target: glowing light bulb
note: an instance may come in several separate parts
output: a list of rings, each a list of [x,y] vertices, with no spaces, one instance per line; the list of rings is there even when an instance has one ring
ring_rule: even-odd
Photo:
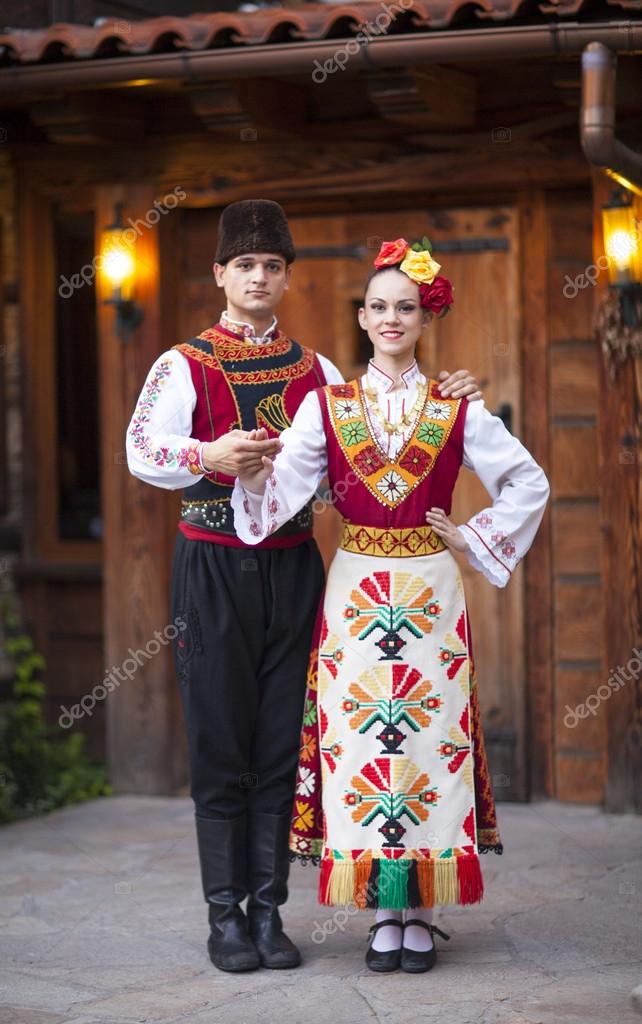
[[[118,249],[113,249],[105,253],[103,265],[104,271],[110,282],[115,287],[120,287],[127,278],[132,276],[134,269],[134,260],[132,254]]]
[[[622,229],[618,229],[611,234],[607,242],[607,255],[615,262],[618,269],[624,269],[631,265],[635,251],[635,241],[629,232]]]

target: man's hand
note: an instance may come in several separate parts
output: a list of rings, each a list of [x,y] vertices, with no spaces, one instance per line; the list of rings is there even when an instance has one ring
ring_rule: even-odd
[[[272,460],[263,454],[258,465],[248,466],[241,469],[238,474],[239,481],[244,488],[256,494],[262,494],[265,489],[265,485],[274,468]],[[256,448],[263,444],[268,435],[264,428],[250,431],[247,436],[247,441]]]
[[[437,507],[434,507],[425,513],[425,517],[426,521],[449,548],[462,552],[466,551],[469,547],[468,542],[461,531],[452,522],[446,515],[443,510]]]
[[[483,396],[475,377],[470,374],[468,370],[462,369],[451,374],[445,370],[440,371],[439,376],[440,383],[439,389],[443,397],[461,398],[467,397],[469,402],[481,399]]]
[[[242,471],[251,473],[259,471],[262,466],[262,457],[272,458],[281,450],[282,444],[278,438],[269,439],[266,430],[252,431],[248,432],[236,429],[203,446],[202,453],[203,463],[209,472],[219,472],[233,477],[241,474]]]

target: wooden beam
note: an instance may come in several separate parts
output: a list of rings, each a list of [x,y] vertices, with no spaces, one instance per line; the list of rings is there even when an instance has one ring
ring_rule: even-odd
[[[370,100],[382,118],[421,128],[468,128],[475,124],[477,100],[477,82],[473,76],[455,69],[434,66],[423,68],[412,68],[405,70],[384,70],[360,76],[360,83],[366,83]]]
[[[200,136],[149,141],[141,149],[132,148],[125,163],[118,147],[89,150],[75,145],[44,153],[42,145],[15,145],[14,156],[18,169],[37,166],[46,189],[68,195],[71,165],[75,168],[77,185],[144,180],[154,181],[159,191],[171,191],[178,181],[188,193],[187,205],[221,205],[234,199],[260,193],[287,200],[309,195],[316,203],[326,197],[365,195],[393,200],[400,195],[414,191],[428,196],[470,192],[472,180],[476,189],[496,193],[503,189],[588,184],[590,174],[586,160],[575,141],[559,147],[554,154],[522,150],[515,154],[509,143],[501,147],[501,160],[491,137],[463,160],[460,153],[410,153],[397,141],[354,141],[337,148],[336,141],[323,141],[312,147],[307,138],[287,143],[261,141],[260,133],[257,141],[225,143]]]
[[[118,792],[173,793],[185,777],[178,689],[172,668],[170,647],[160,642],[160,650],[149,658],[144,654],[159,646],[158,638],[169,624],[169,558],[174,533],[168,513],[169,493],[143,483],[131,476],[124,460],[125,432],[148,369],[161,351],[161,300],[159,284],[159,239],[156,227],[145,228],[136,240],[137,294],[145,319],[129,341],[124,342],[115,335],[113,307],[104,305],[108,292],[100,274],[97,281],[98,321],[100,356],[104,546],[104,638],[106,667],[125,671],[125,664],[134,673],[107,696],[107,744],[110,779]],[[97,223],[96,252],[100,252],[101,230],[112,221],[116,201],[124,202],[124,219],[145,219],[156,197],[153,187],[141,184],[133,186],[101,186],[97,191]]]
[[[109,94],[108,103],[104,93],[85,93],[68,96],[60,96],[30,104],[29,111],[33,123],[44,132],[49,142],[57,144],[75,144],[92,145],[104,143],[133,142],[142,138],[144,130],[144,105],[141,99],[130,92],[126,94],[116,91]]]

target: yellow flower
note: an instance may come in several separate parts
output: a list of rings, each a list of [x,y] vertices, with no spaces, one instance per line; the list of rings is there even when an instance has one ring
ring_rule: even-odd
[[[427,250],[418,252],[415,250],[409,249],[399,269],[417,283],[432,283],[441,268],[440,264],[433,260],[430,254]]]

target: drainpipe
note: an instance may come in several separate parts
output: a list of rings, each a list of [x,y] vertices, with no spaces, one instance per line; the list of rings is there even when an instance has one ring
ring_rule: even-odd
[[[595,41],[588,44],[582,54],[582,104],[580,124],[580,132],[582,148],[589,162],[600,168],[617,182],[638,195],[642,195],[642,154],[631,150],[615,138],[615,108],[616,56],[607,46]]]

